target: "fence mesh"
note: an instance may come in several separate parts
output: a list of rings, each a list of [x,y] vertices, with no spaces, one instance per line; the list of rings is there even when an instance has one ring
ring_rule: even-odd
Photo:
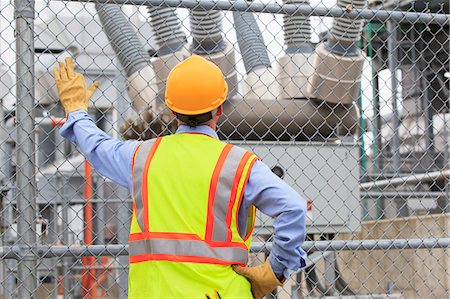
[[[450,133],[450,14],[448,1],[295,0],[282,2],[207,1],[129,1],[102,3],[15,0],[1,1],[0,32],[0,189],[1,209],[0,268],[0,298],[127,298],[127,247],[132,201],[127,189],[97,173],[75,145],[61,136],[60,129],[66,121],[53,78],[53,68],[67,56],[74,57],[77,71],[85,76],[88,84],[99,80],[100,86],[89,103],[89,113],[97,126],[116,139],[143,140],[174,133],[178,124],[164,106],[165,79],[176,63],[193,54],[204,56],[219,65],[230,89],[218,130],[221,139],[251,150],[308,202],[307,235],[304,247],[308,254],[307,264],[272,293],[273,298],[312,298],[324,296],[367,298],[448,298],[450,291],[449,137]],[[258,212],[249,263],[257,265],[266,259],[273,237],[273,219]]]

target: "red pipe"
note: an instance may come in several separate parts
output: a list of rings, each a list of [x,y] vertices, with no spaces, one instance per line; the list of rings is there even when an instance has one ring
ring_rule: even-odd
[[[60,127],[64,125],[67,119],[65,118],[58,118],[54,116],[49,117],[51,118],[51,128],[58,127]]]
[[[91,200],[93,194],[93,190],[92,167],[89,161],[85,160],[85,175],[84,194],[86,201],[84,209],[84,245],[93,245],[93,206]],[[82,298],[87,299],[96,299],[96,270],[91,267],[95,265],[95,257],[91,256],[87,256],[82,258],[82,264],[86,269],[82,271],[82,291],[83,295]]]
[[[93,218],[94,214],[93,207],[91,200],[93,192],[92,165],[85,159],[85,174],[84,195],[86,202],[84,209],[84,245],[93,245]],[[92,256],[87,256],[82,258],[82,263],[85,269],[82,272],[82,299],[97,299],[97,287],[106,277],[107,271],[101,275],[98,283],[96,280],[96,270],[91,267],[96,265],[96,258]],[[56,127],[60,127],[64,125],[67,119],[65,118],[58,118],[51,115],[50,120],[52,128]],[[62,276],[61,276],[59,293],[63,288],[62,283]],[[106,262],[105,261],[102,257],[102,262]]]

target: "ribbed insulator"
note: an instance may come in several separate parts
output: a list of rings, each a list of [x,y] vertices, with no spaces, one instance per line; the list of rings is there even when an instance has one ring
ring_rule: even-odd
[[[191,10],[190,15],[190,19],[191,31],[193,39],[193,52],[197,54],[211,54],[222,50],[223,37],[222,30],[222,25],[223,13],[219,11],[195,11]]]
[[[237,40],[247,74],[258,68],[263,67],[267,68],[271,66],[270,61],[262,35],[255,18],[252,13],[244,12],[233,12],[234,24],[236,32]]]
[[[115,4],[103,4],[97,3],[95,6],[97,11],[105,33],[119,60],[122,66],[125,70],[128,76],[142,69],[150,64],[150,58],[140,41],[129,20],[122,12],[120,6]]]
[[[160,48],[167,45],[184,43],[186,37],[184,33],[181,28],[181,24],[174,8],[164,7],[158,7],[152,6],[147,8],[150,15],[150,23],[155,33],[156,41]]]
[[[330,38],[336,41],[344,43],[353,43],[357,42],[360,38],[362,28],[364,21],[362,20],[354,20],[343,18],[335,18],[330,34]],[[351,7],[355,9],[361,9],[365,8],[367,0],[338,0],[337,5],[341,8],[346,8]]]
[[[310,42],[311,34],[311,29],[309,17],[305,16],[295,16],[283,15],[283,23],[284,35],[285,43],[288,48],[292,48],[296,47],[301,44],[308,43]],[[309,5],[310,0],[283,0],[283,4]]]

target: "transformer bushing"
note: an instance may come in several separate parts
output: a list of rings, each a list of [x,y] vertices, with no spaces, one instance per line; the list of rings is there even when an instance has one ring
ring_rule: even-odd
[[[228,98],[232,98],[237,92],[237,73],[235,67],[235,55],[233,46],[223,40],[222,25],[223,13],[219,11],[201,11],[191,10],[190,15],[190,21],[193,40],[190,50],[184,50],[184,57],[188,57],[194,54],[202,56],[217,65],[221,70],[224,75],[228,85]]]
[[[145,110],[158,111],[160,105],[157,100],[156,76],[150,64],[150,57],[144,48],[129,21],[122,12],[120,6],[113,4],[103,4],[97,3],[96,8],[105,33],[109,40],[119,60],[127,75],[127,79],[126,84],[128,93],[134,108],[139,114]]]
[[[281,88],[281,98],[288,99],[303,98],[307,98],[307,89],[309,85],[309,78],[314,71],[311,57],[313,53],[313,49],[310,43],[311,33],[309,17],[305,16],[296,16],[284,15],[283,20],[284,37],[286,48],[285,53],[276,59],[275,72]],[[309,5],[309,0],[284,0],[283,4]]]
[[[350,104],[358,99],[360,91],[360,85],[364,63],[366,56],[357,46],[360,35],[362,29],[363,21],[359,20],[351,20],[344,18],[335,18],[328,42],[322,43],[317,46],[313,56],[313,66],[315,70],[310,79],[310,84],[307,89],[307,92],[311,97],[319,99],[335,104]],[[364,8],[366,4],[366,0],[338,0],[337,4],[339,7],[348,9],[350,7],[358,9]]]
[[[279,97],[280,91],[279,85],[269,59],[266,46],[263,39],[262,35],[255,18],[253,14],[248,12],[233,12],[234,25],[236,30],[237,40],[246,72],[242,85],[242,95],[245,100],[256,99],[274,100]]]

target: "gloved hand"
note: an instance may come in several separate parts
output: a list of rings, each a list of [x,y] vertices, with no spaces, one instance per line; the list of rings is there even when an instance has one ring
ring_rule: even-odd
[[[245,277],[250,281],[252,293],[254,298],[258,299],[262,298],[270,293],[274,289],[278,286],[282,286],[284,284],[278,280],[270,265],[268,258],[264,264],[254,267],[244,267],[237,265],[233,265],[232,267],[235,272]]]
[[[71,57],[65,58],[66,66],[63,62],[59,62],[59,68],[55,66],[54,72],[54,76],[60,99],[66,113],[66,117],[71,112],[78,110],[88,110],[88,103],[91,97],[98,87],[99,83],[98,81],[94,82],[89,88],[86,88],[85,80],[82,74],[74,72],[74,63]]]

